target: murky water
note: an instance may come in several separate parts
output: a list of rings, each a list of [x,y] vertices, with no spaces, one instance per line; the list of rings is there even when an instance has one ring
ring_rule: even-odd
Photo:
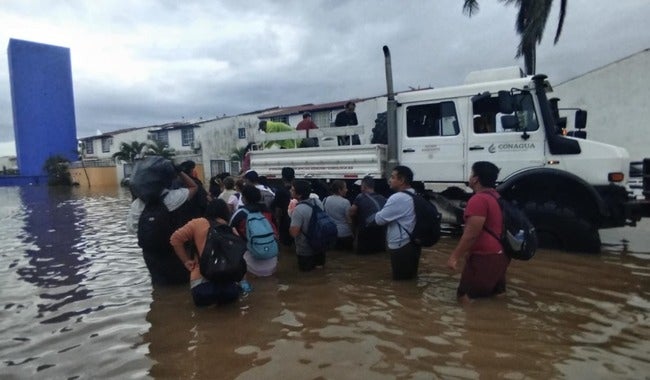
[[[134,237],[124,233],[124,218],[130,198],[122,189],[53,191],[43,188],[0,188],[0,378],[59,378],[300,379],[379,379],[480,378],[535,379],[568,378],[631,379],[648,378],[650,369],[650,221],[638,227],[603,231],[604,251],[601,255],[581,255],[541,250],[532,262],[513,262],[509,271],[509,289],[505,297],[475,302],[467,308],[458,307],[454,299],[458,276],[443,268],[446,258],[456,239],[448,238],[423,254],[418,281],[402,283],[391,282],[387,256],[360,257],[338,252],[332,253],[324,270],[306,274],[298,272],[294,255],[283,251],[277,278],[253,280],[254,292],[229,307],[200,309],[193,307],[187,287],[152,289]]]

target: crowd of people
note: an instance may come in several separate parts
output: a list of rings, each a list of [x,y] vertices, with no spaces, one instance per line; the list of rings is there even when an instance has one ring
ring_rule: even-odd
[[[293,168],[282,168],[282,183],[272,189],[264,178],[251,169],[237,177],[226,174],[212,177],[207,192],[195,174],[193,161],[176,166],[177,177],[168,179],[168,186],[161,190],[159,200],[152,202],[167,212],[165,221],[170,225],[169,232],[144,235],[152,219],[160,218],[147,203],[137,197],[133,200],[127,219],[127,230],[138,234],[139,243],[147,239],[156,239],[155,244],[140,244],[153,285],[190,283],[192,297],[197,306],[228,303],[237,300],[240,294],[253,291],[254,278],[275,275],[278,263],[277,247],[286,247],[283,252],[295,251],[298,270],[306,272],[325,267],[328,249],[366,254],[388,253],[393,280],[408,280],[417,277],[422,247],[412,239],[416,220],[412,169],[396,165],[387,181],[392,194],[387,198],[375,191],[376,180],[368,176],[354,184],[360,186],[360,192],[353,198],[348,196],[348,183],[341,180],[331,181],[328,196],[317,195],[323,191],[307,180],[296,180]],[[475,193],[466,204],[464,233],[448,259],[447,266],[454,271],[460,270],[458,262],[465,261],[457,292],[459,301],[496,295],[505,292],[505,274],[510,261],[499,241],[488,230],[500,235],[502,227],[502,217],[495,185],[499,170],[493,163],[477,161],[472,168],[469,185]],[[239,237],[246,247],[241,254],[243,269],[225,282],[206,279],[199,264],[208,244],[211,248],[212,230],[216,228]],[[314,219],[324,213],[335,226],[335,240],[327,248],[313,248]],[[259,231],[266,231],[265,240]]]

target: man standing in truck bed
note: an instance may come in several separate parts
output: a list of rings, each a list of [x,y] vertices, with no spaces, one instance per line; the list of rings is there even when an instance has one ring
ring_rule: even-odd
[[[340,112],[336,116],[334,125],[338,127],[343,126],[353,126],[358,125],[357,114],[356,116],[355,109],[356,107],[354,102],[347,102],[345,106],[345,110]],[[338,139],[339,145],[349,145],[349,136],[339,136]],[[360,145],[360,141],[359,136],[355,134],[352,141],[354,145]]]

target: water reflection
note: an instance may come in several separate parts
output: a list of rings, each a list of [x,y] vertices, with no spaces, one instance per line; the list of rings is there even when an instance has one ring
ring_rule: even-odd
[[[39,295],[43,302],[38,304],[39,318],[46,316],[40,323],[50,323],[63,321],[74,316],[89,313],[88,309],[78,310],[48,317],[67,304],[89,298],[91,293],[83,284],[85,273],[90,264],[88,259],[82,256],[76,248],[79,244],[84,226],[85,213],[74,200],[70,200],[71,189],[66,187],[58,188],[32,186],[20,188],[20,196],[25,212],[24,223],[24,244],[30,247],[25,252],[29,265],[16,269],[19,277],[42,290]]]

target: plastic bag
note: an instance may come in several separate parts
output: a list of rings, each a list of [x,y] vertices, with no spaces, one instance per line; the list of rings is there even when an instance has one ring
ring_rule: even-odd
[[[148,156],[141,160],[137,161],[134,167],[134,171],[131,177],[131,190],[134,195],[146,203],[151,201],[157,199],[165,188],[170,188],[173,180],[176,176],[176,171],[172,162],[160,156]]]

